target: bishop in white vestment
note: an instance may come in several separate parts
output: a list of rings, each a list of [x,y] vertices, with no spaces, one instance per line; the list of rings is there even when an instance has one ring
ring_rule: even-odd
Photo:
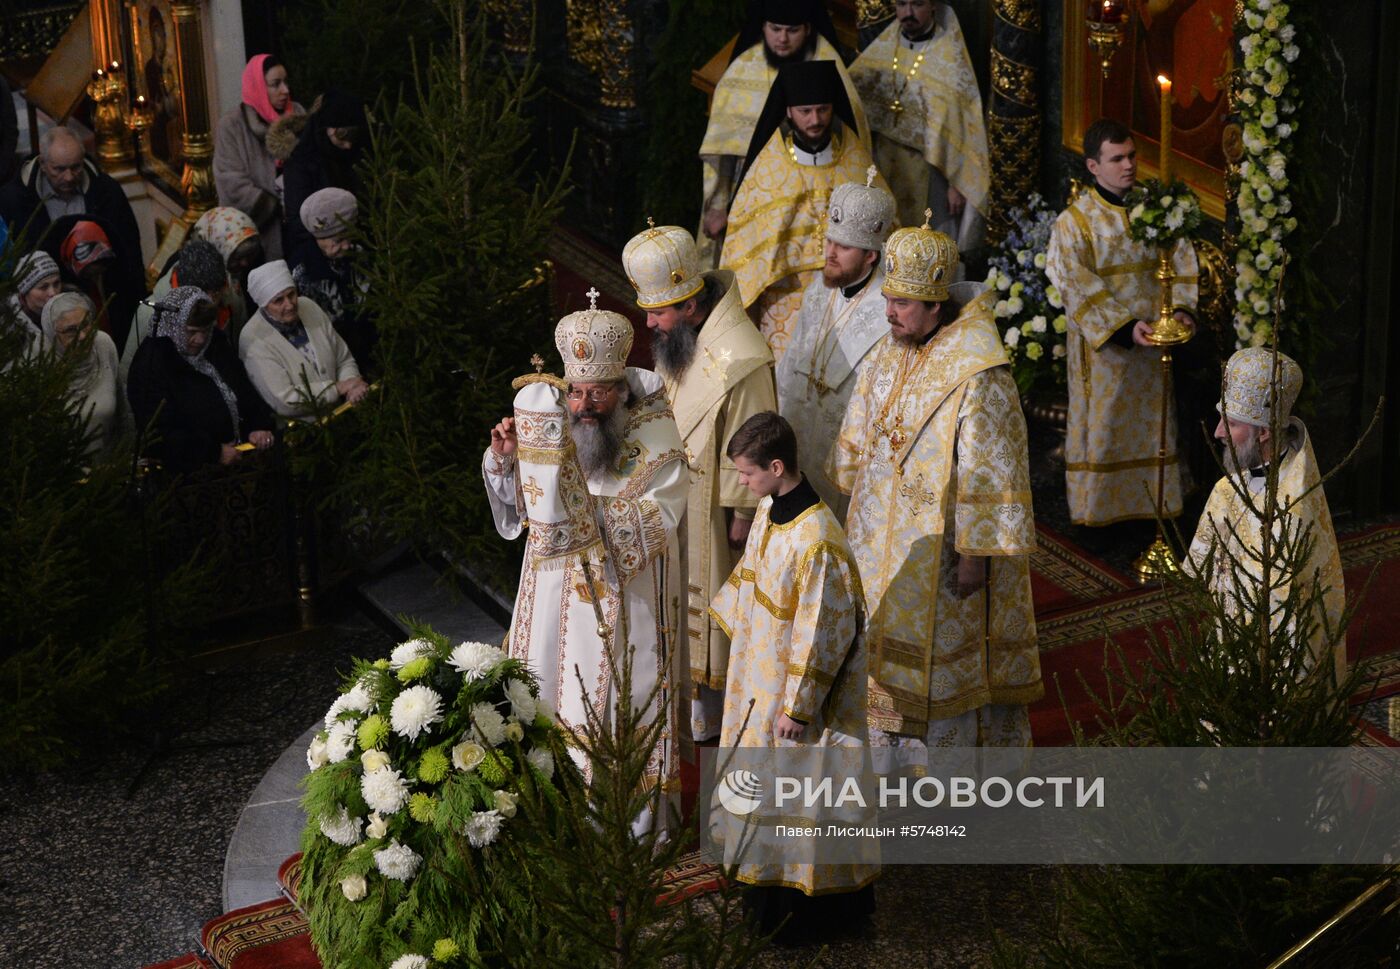
[[[882,285],[881,250],[895,223],[895,201],[890,192],[873,183],[878,171],[871,165],[864,185],[846,182],[832,191],[825,232],[826,262],[819,276],[807,285],[787,349],[778,368],[778,412],[794,426],[805,478],[840,522],[845,522],[847,499],[825,473],[826,460],[839,431],[859,370],[878,342],[888,334]]]
[[[678,759],[689,734],[681,708],[686,662],[682,613],[685,591],[685,560],[680,549],[688,480],[685,458],[660,378],[652,372],[624,367],[632,339],[631,323],[618,314],[590,308],[564,317],[555,332],[568,383],[540,374],[519,379],[514,418],[497,425],[483,460],[483,476],[499,534],[514,540],[528,528],[527,546],[507,642],[509,655],[526,660],[539,679],[541,697],[555,705],[562,725],[579,732],[588,706],[608,725],[620,701],[666,719],[667,725],[653,754],[651,772],[666,793],[678,793]],[[631,697],[621,697],[616,675],[631,651]]]

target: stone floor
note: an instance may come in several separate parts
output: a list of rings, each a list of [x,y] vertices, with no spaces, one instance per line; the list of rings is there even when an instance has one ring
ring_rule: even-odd
[[[387,633],[354,610],[340,616],[323,642],[211,662],[190,673],[173,689],[147,737],[168,731],[168,749],[124,743],[64,770],[24,779],[0,778],[0,811],[6,827],[0,858],[0,965],[29,968],[131,969],[193,949],[202,923],[224,911],[220,877],[230,837],[250,796],[270,767],[336,694],[339,676],[355,655],[382,655],[393,642]]]

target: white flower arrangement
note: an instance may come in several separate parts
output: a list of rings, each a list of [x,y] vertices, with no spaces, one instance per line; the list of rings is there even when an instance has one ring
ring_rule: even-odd
[[[330,928],[369,922],[434,925],[442,952],[452,950],[452,938],[472,938],[475,932],[463,907],[439,907],[434,900],[448,897],[442,873],[470,866],[489,879],[500,843],[527,813],[559,810],[560,794],[553,748],[563,749],[564,738],[549,704],[538,698],[536,681],[524,663],[485,643],[452,644],[427,630],[376,662],[358,660],[342,694],[332,703],[306,753],[309,770],[303,804],[309,819],[304,837],[303,898],[325,964],[433,966],[453,961],[449,956],[403,954],[412,942],[396,930],[367,935]]]
[[[1244,154],[1238,169],[1236,202],[1239,221],[1237,246],[1234,326],[1238,346],[1261,345],[1271,340],[1275,297],[1282,270],[1285,241],[1297,227],[1289,194],[1288,164],[1299,94],[1291,66],[1299,55],[1294,26],[1289,22],[1290,4],[1276,0],[1243,0],[1243,20],[1237,25],[1242,61],[1235,73],[1234,101],[1242,123]]]
[[[1026,207],[1010,212],[1011,229],[990,258],[987,285],[1001,294],[993,309],[1019,390],[1023,396],[1064,386],[1066,375],[1063,354],[1053,352],[1064,345],[1067,322],[1063,313],[1063,301],[1045,273],[1048,243],[1056,216],[1038,195],[1031,195]]]

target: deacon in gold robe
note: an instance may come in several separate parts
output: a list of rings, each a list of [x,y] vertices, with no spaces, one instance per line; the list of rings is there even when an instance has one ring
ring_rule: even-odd
[[[745,169],[730,214],[720,265],[735,272],[744,306],[761,330],[779,363],[787,343],[792,320],[801,302],[803,291],[824,266],[823,235],[829,197],[838,184],[862,180],[873,159],[858,134],[853,109],[832,61],[809,61],[782,66],[749,147]]]
[[[1146,342],[1151,320],[1156,319],[1160,288],[1156,277],[1157,249],[1130,239],[1123,197],[1136,183],[1136,150],[1130,131],[1116,122],[1100,120],[1085,135],[1086,164],[1095,181],[1056,219],[1048,246],[1046,272],[1063,301],[1067,320],[1067,365],[1069,408],[1065,449],[1067,499],[1073,523],[1100,526],[1130,519],[1155,518],[1159,435],[1163,391],[1159,349]],[[1194,248],[1183,239],[1173,252],[1173,300],[1178,318],[1192,326],[1197,297],[1197,262]],[[1175,406],[1167,406],[1167,451],[1162,503],[1164,516],[1173,518],[1182,508],[1182,480],[1178,462]]]
[[[952,284],[959,255],[951,238],[926,228],[898,229],[886,243],[884,291],[891,330],[860,376],[830,461],[833,480],[852,497],[846,529],[863,583],[869,620],[871,742],[893,748],[879,763],[883,767],[926,766],[926,747],[1028,746],[1031,741],[1026,705],[1043,695],[1029,576],[1029,557],[1035,543],[1025,424],[1016,387],[993,316],[993,296],[976,283]]]
[[[1347,672],[1345,636],[1337,633],[1345,606],[1344,582],[1336,538],[1317,463],[1306,428],[1298,418],[1289,416],[1302,384],[1302,370],[1290,357],[1256,346],[1237,351],[1227,363],[1215,437],[1221,441],[1227,473],[1213,488],[1188,553],[1186,567],[1199,575],[1209,564],[1211,589],[1235,601],[1240,609],[1258,608],[1258,585],[1262,585],[1263,524],[1270,473],[1276,475],[1276,520],[1272,530],[1275,540],[1286,535],[1289,542],[1312,541],[1311,553],[1300,572],[1290,573],[1283,558],[1271,553],[1271,609],[1277,609],[1299,582],[1299,605],[1313,599],[1321,613],[1307,618],[1312,661],[1329,668],[1340,684]],[[1257,584],[1255,589],[1235,590],[1239,569]]]
[[[904,225],[918,225],[925,207],[933,209],[932,227],[953,237],[964,252],[983,243],[990,179],[989,153],[980,91],[957,16],[949,3],[932,0],[898,0],[895,20],[864,50],[849,71],[870,118],[876,163],[889,181],[897,201],[899,218]]]
[[[734,639],[725,703],[721,748],[823,747],[825,754],[804,763],[808,773],[844,780],[866,762],[866,651],[861,637],[862,595],[854,560],[839,522],[799,471],[796,439],[791,424],[773,412],[753,416],[728,442],[727,452],[753,493],[762,497],[744,555],[710,609]],[[855,919],[873,910],[873,894],[867,888],[879,873],[878,847],[871,844],[859,859],[841,863],[817,863],[821,839],[795,839],[776,851],[754,851],[738,868],[738,880],[761,889],[748,899],[763,933],[777,928],[777,914],[792,914],[782,933],[809,945],[841,927],[830,905],[812,905],[812,896],[846,895],[841,918]],[[841,819],[807,807],[784,809],[784,818],[748,818],[757,825],[793,824],[794,811],[812,826]],[[740,840],[739,824],[733,822],[728,836]]]
[[[867,170],[866,184],[844,183],[832,192],[825,234],[826,265],[805,290],[790,342],[777,373],[779,412],[794,426],[805,478],[842,523],[846,518],[847,499],[825,474],[825,461],[837,436],[860,369],[877,344],[889,333],[882,287],[881,250],[894,225],[894,197],[873,183],[877,173],[874,166]]]
[[[619,314],[589,308],[561,319],[555,341],[565,362],[565,382],[541,373],[518,379],[514,416],[497,423],[483,458],[483,478],[498,532],[506,539],[528,536],[507,643],[509,654],[528,663],[538,678],[541,698],[554,705],[565,728],[581,731],[591,707],[608,727],[624,703],[641,712],[645,724],[663,716],[666,725],[651,756],[649,772],[662,792],[679,794],[679,757],[688,757],[688,726],[675,685],[683,682],[686,663],[680,613],[686,566],[679,547],[686,504],[687,477],[684,453],[659,376],[624,366],[632,341],[632,324]],[[620,674],[629,654],[632,662],[630,696],[621,696]],[[637,822],[639,831],[655,821],[649,809]]]
[[[837,48],[837,36],[822,0],[761,0],[750,5],[750,16],[736,39],[731,61],[717,85],[711,101],[709,119],[700,152],[703,170],[703,217],[697,240],[706,268],[713,268],[718,262],[730,208],[753,133],[779,68],[785,63],[810,60],[829,60],[838,70],[855,115],[857,130],[869,149],[870,135],[860,103]]]
[[[646,311],[655,366],[663,378],[688,463],[687,538],[688,590],[686,620],[693,697],[691,726],[695,740],[708,740],[719,734],[729,649],[728,635],[709,618],[708,604],[728,576],[748,534],[757,500],[740,482],[734,466],[724,454],[724,443],[751,415],[775,408],[772,354],[742,307],[731,271],[704,272],[694,239],[682,227],[651,227],[630,240],[623,252],[623,266],[637,294],[637,305]]]

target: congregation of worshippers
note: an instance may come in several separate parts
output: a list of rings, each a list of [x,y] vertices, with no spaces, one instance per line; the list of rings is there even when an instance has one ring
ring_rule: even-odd
[[[640,226],[620,257],[648,331],[654,369],[628,367],[634,323],[594,304],[557,321],[560,384],[524,379],[513,415],[497,415],[480,474],[501,536],[527,542],[507,646],[531,665],[564,724],[582,724],[589,705],[616,699],[607,664],[623,648],[633,651],[632,701],[667,721],[652,767],[661,790],[672,790],[691,745],[869,747],[878,771],[920,770],[931,748],[1032,745],[1028,706],[1043,696],[1029,564],[1036,540],[1026,422],[994,311],[997,289],[967,278],[960,254],[982,244],[988,215],[989,163],[983,104],[959,22],[947,3],[898,0],[895,20],[856,57],[842,54],[822,3],[761,0],[716,88],[704,137],[694,225]],[[263,55],[248,62],[241,104],[219,123],[214,142],[218,200],[146,296],[132,216],[119,188],[86,159],[77,138],[55,128],[0,193],[0,216],[36,243],[17,264],[9,324],[29,328],[31,353],[91,346],[72,393],[85,397],[102,448],[126,420],[156,426],[155,455],[179,470],[239,461],[243,445],[270,446],[279,418],[309,418],[319,405],[360,400],[374,371],[375,336],[348,236],[357,216],[353,167],[365,141],[365,108],[351,98],[327,98],[309,118],[290,95],[288,67]],[[1118,119],[1100,119],[1084,136],[1084,190],[1055,221],[1045,270],[1065,303],[1069,405],[1064,484],[1072,522],[1092,528],[1182,511],[1176,425],[1169,424],[1160,496],[1157,424],[1165,390],[1150,332],[1159,293],[1153,252],[1128,236],[1123,199],[1138,179],[1134,137]],[[1303,375],[1287,356],[1249,347],[1227,360],[1215,434],[1242,489],[1217,483],[1187,557],[1188,567],[1220,566],[1219,542],[1250,543],[1243,493],[1259,493],[1268,465],[1317,527],[1316,574],[1331,576],[1326,608],[1341,610],[1336,546],[1307,431],[1292,413]],[[802,939],[871,908],[879,863],[827,865],[799,856],[741,866],[739,879],[768,892],[767,923]],[[1173,302],[1180,322],[1195,327],[1197,259],[1186,241],[1175,252]],[[607,548],[604,569],[574,574],[588,542]]]

